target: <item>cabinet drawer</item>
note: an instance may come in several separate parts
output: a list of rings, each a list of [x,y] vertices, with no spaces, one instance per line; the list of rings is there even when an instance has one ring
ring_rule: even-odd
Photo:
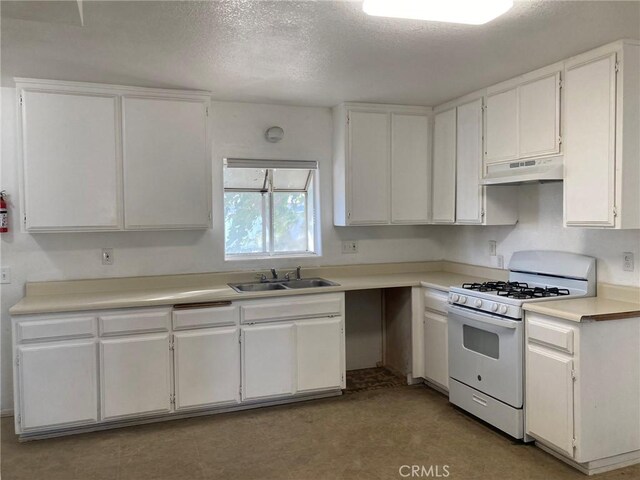
[[[574,354],[574,331],[571,327],[545,321],[535,317],[531,319],[528,315],[527,320],[527,338],[530,343],[535,343],[558,349],[564,352]]]
[[[282,297],[270,300],[248,303],[241,306],[241,323],[245,324],[295,318],[315,318],[333,315],[340,315],[342,310],[342,295],[328,294],[330,295],[323,295]]]
[[[62,319],[46,319],[35,321],[31,321],[17,324],[16,337],[17,342],[24,342],[54,340],[65,338],[79,338],[92,337],[96,335],[96,318],[88,316],[86,317],[81,317]]]
[[[170,309],[163,309],[161,310],[139,311],[130,313],[126,312],[115,314],[99,316],[99,331],[101,336],[110,336],[134,333],[161,332],[168,331],[170,323]]]
[[[424,289],[424,305],[425,309],[431,310],[446,315],[447,311],[448,297],[448,292],[438,290],[428,288],[430,289]]]
[[[173,312],[173,326],[174,330],[180,330],[196,328],[201,328],[213,326],[222,326],[237,325],[239,318],[239,308],[235,305],[225,304],[211,306],[200,308],[194,308],[175,310]]]

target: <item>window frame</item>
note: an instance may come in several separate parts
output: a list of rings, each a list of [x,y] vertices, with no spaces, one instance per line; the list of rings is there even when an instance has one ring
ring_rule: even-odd
[[[226,244],[226,224],[224,230],[224,253],[225,261],[233,261],[280,258],[315,257],[320,256],[320,236],[319,207],[320,203],[319,194],[319,170],[316,162],[314,168],[307,168],[308,174],[304,189],[273,189],[273,171],[280,169],[300,169],[295,166],[296,161],[276,160],[278,161],[260,160],[254,161],[248,160],[248,162],[256,162],[256,168],[266,169],[265,178],[262,188],[227,188],[223,186],[223,212],[225,207],[224,200],[224,194],[233,192],[248,193],[260,193],[262,197],[262,208],[263,230],[262,237],[263,251],[247,253],[227,253]],[[308,249],[304,251],[275,251],[275,243],[274,230],[275,222],[274,193],[303,193],[305,198],[305,243]],[[225,159],[223,169],[223,185],[224,183],[224,174],[228,168],[241,168],[227,165],[227,159]],[[293,166],[287,166],[286,162],[291,162]],[[257,162],[265,162],[258,166]]]

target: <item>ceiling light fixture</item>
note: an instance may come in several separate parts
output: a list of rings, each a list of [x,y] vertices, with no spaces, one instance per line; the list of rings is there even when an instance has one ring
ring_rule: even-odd
[[[513,0],[363,0],[363,11],[369,15],[379,16],[464,24],[479,25],[484,24],[505,13],[513,7]]]

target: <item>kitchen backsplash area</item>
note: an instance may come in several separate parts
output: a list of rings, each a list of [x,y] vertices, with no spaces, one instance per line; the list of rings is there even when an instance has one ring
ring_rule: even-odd
[[[503,256],[505,269],[513,252],[521,250],[558,250],[584,254],[595,257],[597,261],[598,282],[640,287],[640,269],[636,266],[634,271],[623,271],[623,252],[632,252],[636,260],[640,254],[640,244],[637,230],[622,230],[571,228],[562,228],[563,182],[552,183],[519,185],[519,222],[514,226],[493,226],[489,227],[467,226],[453,226],[441,227],[440,238],[445,260],[488,266],[492,266],[489,247],[489,241],[495,240],[497,245],[496,253]]]

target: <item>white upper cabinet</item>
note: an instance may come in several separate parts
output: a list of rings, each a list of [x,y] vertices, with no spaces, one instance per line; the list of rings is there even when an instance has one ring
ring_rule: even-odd
[[[518,124],[519,156],[521,158],[558,154],[560,150],[560,139],[559,135],[560,129],[560,72],[556,71],[546,76],[526,82],[519,87],[518,104],[519,119]]]
[[[18,88],[22,154],[23,160],[23,213],[25,229],[31,231],[76,230],[116,230],[122,228],[122,216],[120,198],[119,102],[117,96],[86,91],[65,91],[54,86],[44,89],[37,86],[26,85]]]
[[[211,223],[211,165],[207,115],[210,101],[208,93],[151,89],[85,83],[22,79],[16,79],[18,98],[18,128],[22,157],[22,183],[21,199],[24,229],[29,232],[94,231],[133,229],[208,228]]]
[[[352,225],[387,225],[392,223],[415,224],[427,223],[429,219],[430,185],[429,179],[430,165],[429,126],[431,109],[426,107],[414,107],[349,103],[334,107],[334,163],[333,167],[334,189],[334,224],[339,226]]]
[[[560,96],[562,63],[557,63],[506,81],[494,86],[487,88],[485,114],[485,138],[484,161],[485,165],[490,165],[536,158],[557,156],[561,153],[560,118],[561,101]]]
[[[475,92],[437,108],[434,125],[433,190],[433,223],[445,223],[491,225],[507,225],[514,224],[518,221],[517,200],[517,192],[514,186],[494,186],[486,187],[481,185],[482,169],[483,135],[482,92]]]
[[[517,96],[517,88],[512,89],[494,94],[488,94],[486,100],[486,139],[485,162],[492,163],[512,160],[517,158],[518,151]]]
[[[210,217],[210,160],[207,129],[208,99],[170,98],[123,96],[123,156],[125,223],[127,228],[140,229],[209,227]]]
[[[640,121],[640,45],[627,42],[618,42],[572,58],[566,62],[564,119],[565,125],[565,146],[564,214],[566,226],[622,228],[640,229],[640,142],[638,132]]]
[[[388,223],[389,219],[389,115],[385,112],[374,112],[350,111],[348,122],[348,134],[349,138],[348,153],[350,166],[349,173],[350,193],[349,198],[350,207],[348,215],[351,224],[367,224]]]
[[[483,220],[484,210],[482,204],[484,189],[479,183],[481,178],[482,166],[482,99],[478,99],[457,107],[457,140],[456,203],[456,219],[458,223],[471,223],[480,224]]]
[[[429,135],[430,121],[427,115],[391,113],[391,222],[408,224],[417,223],[427,223],[429,219],[430,194],[429,189],[424,187],[430,184],[429,151]]]
[[[456,107],[452,109],[438,113],[434,117],[433,182],[432,190],[433,194],[432,205],[432,219],[434,223],[455,223],[456,182]]]

